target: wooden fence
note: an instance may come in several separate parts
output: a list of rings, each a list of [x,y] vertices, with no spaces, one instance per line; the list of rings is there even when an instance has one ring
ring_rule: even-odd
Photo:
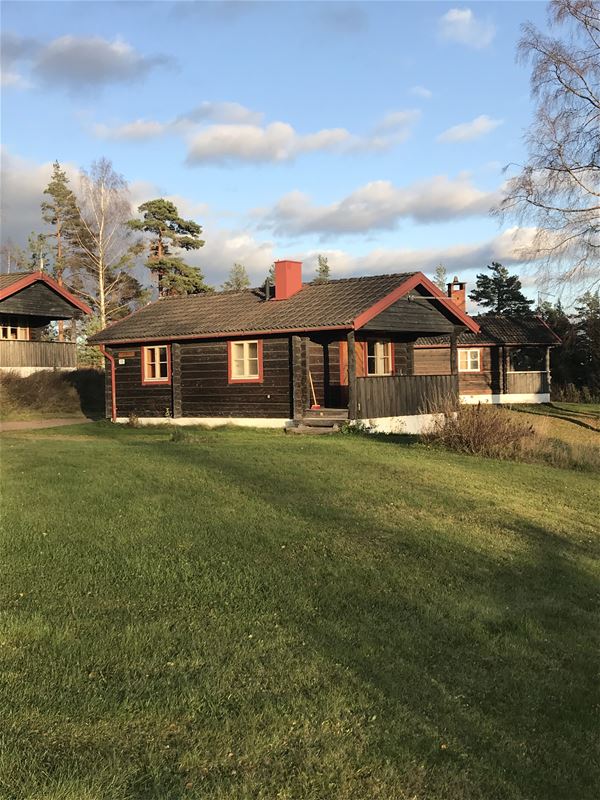
[[[373,376],[357,378],[357,415],[360,419],[411,415],[434,412],[449,402],[456,404],[458,400],[458,375],[413,375],[411,376]]]
[[[8,340],[0,340],[0,367],[9,368],[27,367],[58,368],[77,368],[77,347],[75,343],[71,342],[16,341]]]
[[[549,389],[548,374],[544,371],[536,371],[534,372],[508,372],[506,375],[506,393],[511,394],[515,393],[528,394],[548,393]]]

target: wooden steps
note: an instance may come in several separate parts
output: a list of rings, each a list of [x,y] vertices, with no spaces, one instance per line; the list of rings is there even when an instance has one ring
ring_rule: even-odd
[[[298,434],[319,435],[336,433],[342,424],[347,421],[348,417],[347,409],[341,409],[323,408],[321,409],[312,409],[305,411],[302,419],[297,421],[294,426],[286,429],[286,432],[292,434]]]

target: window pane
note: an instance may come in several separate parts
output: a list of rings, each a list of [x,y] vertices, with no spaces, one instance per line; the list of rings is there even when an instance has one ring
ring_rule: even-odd
[[[233,368],[232,372],[235,377],[244,377],[244,359],[233,359]]]
[[[258,343],[256,342],[249,342],[248,345],[248,357],[252,359],[257,359],[258,357]]]

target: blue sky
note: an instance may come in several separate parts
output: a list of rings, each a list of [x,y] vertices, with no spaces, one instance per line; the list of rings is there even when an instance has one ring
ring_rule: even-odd
[[[500,225],[486,213],[501,191],[503,165],[524,159],[523,133],[532,115],[527,66],[514,62],[520,25],[528,19],[545,27],[546,3],[285,2],[140,2],[5,2],[2,7],[3,53],[2,143],[3,147],[3,236],[22,243],[29,229],[39,228],[39,201],[53,159],[65,164],[76,186],[77,169],[104,154],[129,181],[134,204],[160,195],[174,198],[183,214],[203,224],[207,245],[193,257],[212,283],[220,283],[235,259],[245,264],[254,278],[260,279],[275,257],[303,257],[308,277],[319,252],[328,254],[335,276],[420,269],[430,272],[439,261],[470,279],[493,257],[519,271],[518,242],[525,242],[530,232]]]

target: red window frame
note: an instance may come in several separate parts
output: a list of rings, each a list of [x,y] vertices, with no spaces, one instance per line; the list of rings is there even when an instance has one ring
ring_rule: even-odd
[[[227,345],[228,367],[228,384],[245,384],[254,383],[258,384],[263,383],[263,341],[260,339],[253,338],[251,339],[244,339],[228,340]],[[245,342],[253,342],[257,342],[258,377],[241,378],[233,376],[233,359],[232,348],[233,344],[237,344]]]
[[[171,345],[157,344],[156,345],[141,346],[141,382],[143,386],[163,386],[171,384],[172,371],[171,370]],[[166,348],[167,358],[167,377],[158,379],[147,379],[145,374],[146,356],[146,350],[157,348]]]

